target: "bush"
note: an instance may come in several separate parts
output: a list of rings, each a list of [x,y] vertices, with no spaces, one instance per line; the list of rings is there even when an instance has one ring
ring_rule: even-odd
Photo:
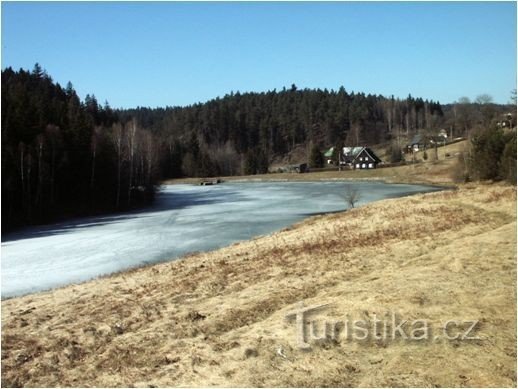
[[[259,149],[250,150],[246,153],[244,162],[243,171],[244,174],[247,175],[264,174],[268,172],[269,165],[268,158],[266,154],[263,150]]]
[[[476,179],[485,180],[498,180],[505,179],[512,183],[516,183],[516,135],[513,133],[505,133],[500,129],[493,130],[491,129],[478,130],[473,136],[471,142],[472,149],[468,168],[470,176]]]
[[[509,142],[507,142],[503,152],[500,164],[502,168],[502,178],[515,186],[517,182],[517,140],[514,136]]]
[[[467,155],[463,152],[458,155],[457,161],[452,170],[451,176],[454,182],[461,183],[469,182],[470,178],[467,161]]]
[[[390,162],[392,163],[396,163],[400,162],[404,160],[403,155],[400,148],[397,144],[393,143],[389,146],[388,153],[390,157]]]
[[[309,164],[311,168],[322,168],[324,164],[324,158],[318,147],[314,145],[311,150]]]

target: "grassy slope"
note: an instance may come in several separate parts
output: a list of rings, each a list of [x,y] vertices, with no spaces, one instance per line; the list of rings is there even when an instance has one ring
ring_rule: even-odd
[[[383,180],[387,182],[408,183],[452,184],[451,171],[453,165],[456,161],[455,154],[465,149],[466,145],[466,141],[462,141],[448,146],[438,148],[438,161],[432,162],[434,151],[428,150],[429,157],[427,163],[417,163],[413,165],[366,170],[328,171],[302,174],[292,173],[281,173],[245,176],[222,177],[226,181],[308,181],[331,180],[349,180],[376,179]],[[198,178],[187,178],[183,179],[178,179],[166,180],[164,184],[187,183],[197,183],[201,180]],[[416,161],[422,161],[422,152],[417,152],[416,157]],[[447,152],[450,156],[448,157],[444,156]]]
[[[194,255],[175,262],[151,266],[82,284],[2,302],[2,380],[4,385],[47,386],[192,386],[209,385],[234,386],[516,386],[516,192],[514,187],[478,184],[463,186],[458,190],[381,201],[344,213],[315,217],[278,233],[238,244],[213,252]],[[285,321],[284,316],[302,299],[307,305],[332,303],[327,315],[338,318],[350,313],[355,318],[393,310],[408,319],[425,318],[434,323],[449,319],[480,319],[479,341],[412,343],[356,342],[324,343],[307,352],[296,349],[294,325]]]

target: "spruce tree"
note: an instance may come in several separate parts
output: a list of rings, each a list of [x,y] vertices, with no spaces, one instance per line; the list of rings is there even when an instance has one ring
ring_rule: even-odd
[[[319,146],[313,145],[310,154],[309,166],[313,168],[322,168],[324,164],[324,160],[323,155],[320,151],[318,147]]]

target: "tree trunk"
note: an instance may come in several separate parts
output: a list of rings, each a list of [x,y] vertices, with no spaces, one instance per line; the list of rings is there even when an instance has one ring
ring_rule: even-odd
[[[55,147],[54,145],[52,149],[51,169],[50,186],[51,184],[50,193],[50,203],[52,207],[54,205],[55,189],[55,156],[56,152]]]
[[[42,191],[43,179],[42,162],[43,144],[43,140],[39,137],[38,144],[38,186],[36,198],[36,204],[38,204],[42,209]]]
[[[32,216],[32,207],[31,200],[32,202],[31,195],[31,173],[32,167],[31,169],[32,163],[32,158],[30,154],[28,156],[28,161],[27,165],[28,169],[27,174],[27,195],[28,193],[27,200],[27,211],[28,221],[31,222]]]
[[[20,154],[20,174],[22,189],[21,187],[22,199],[21,197],[22,204],[22,208],[26,208],[26,204],[25,203],[26,200],[25,191],[24,168],[25,150],[25,145],[21,142],[19,146]]]
[[[128,195],[128,206],[132,205],[131,204],[131,192],[133,181],[133,175],[134,153],[134,148],[136,129],[136,124],[134,119],[130,125],[128,133],[129,158],[129,172]]]
[[[92,162],[91,176],[90,183],[91,206],[92,209],[96,208],[95,207],[95,175],[96,155],[96,144],[93,149]]]
[[[120,205],[120,199],[121,179],[121,153],[120,148],[119,146],[118,154],[117,173],[117,185],[116,204],[116,208],[118,209]]]

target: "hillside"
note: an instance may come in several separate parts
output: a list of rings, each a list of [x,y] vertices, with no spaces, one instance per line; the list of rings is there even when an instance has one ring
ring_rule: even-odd
[[[2,386],[419,386],[516,387],[516,187],[502,185],[468,184],[454,190],[378,202],[343,213],[314,217],[283,231],[208,253],[195,254],[178,261],[147,267],[82,284],[2,302]],[[303,300],[307,306],[331,304],[323,314],[330,318],[342,318],[346,315],[371,320],[374,314],[394,312],[409,320],[426,319],[435,328],[446,320],[478,320],[476,341],[353,341],[343,340],[313,344],[310,352],[296,348],[295,324],[284,319]]]
[[[438,160],[434,161],[430,158],[426,161],[422,161],[422,152],[416,153],[416,163],[403,166],[391,167],[385,167],[371,170],[367,169],[349,170],[338,171],[337,169],[326,171],[316,171],[303,174],[293,173],[283,173],[261,174],[246,176],[234,176],[221,177],[225,181],[299,181],[344,180],[381,180],[392,183],[417,183],[447,185],[454,185],[453,174],[457,160],[458,154],[465,151],[468,145],[466,141],[461,141],[438,149]],[[172,179],[163,181],[164,184],[187,183],[197,183],[201,180],[198,178],[184,178],[180,179]],[[380,156],[383,152],[383,148],[375,148]]]

